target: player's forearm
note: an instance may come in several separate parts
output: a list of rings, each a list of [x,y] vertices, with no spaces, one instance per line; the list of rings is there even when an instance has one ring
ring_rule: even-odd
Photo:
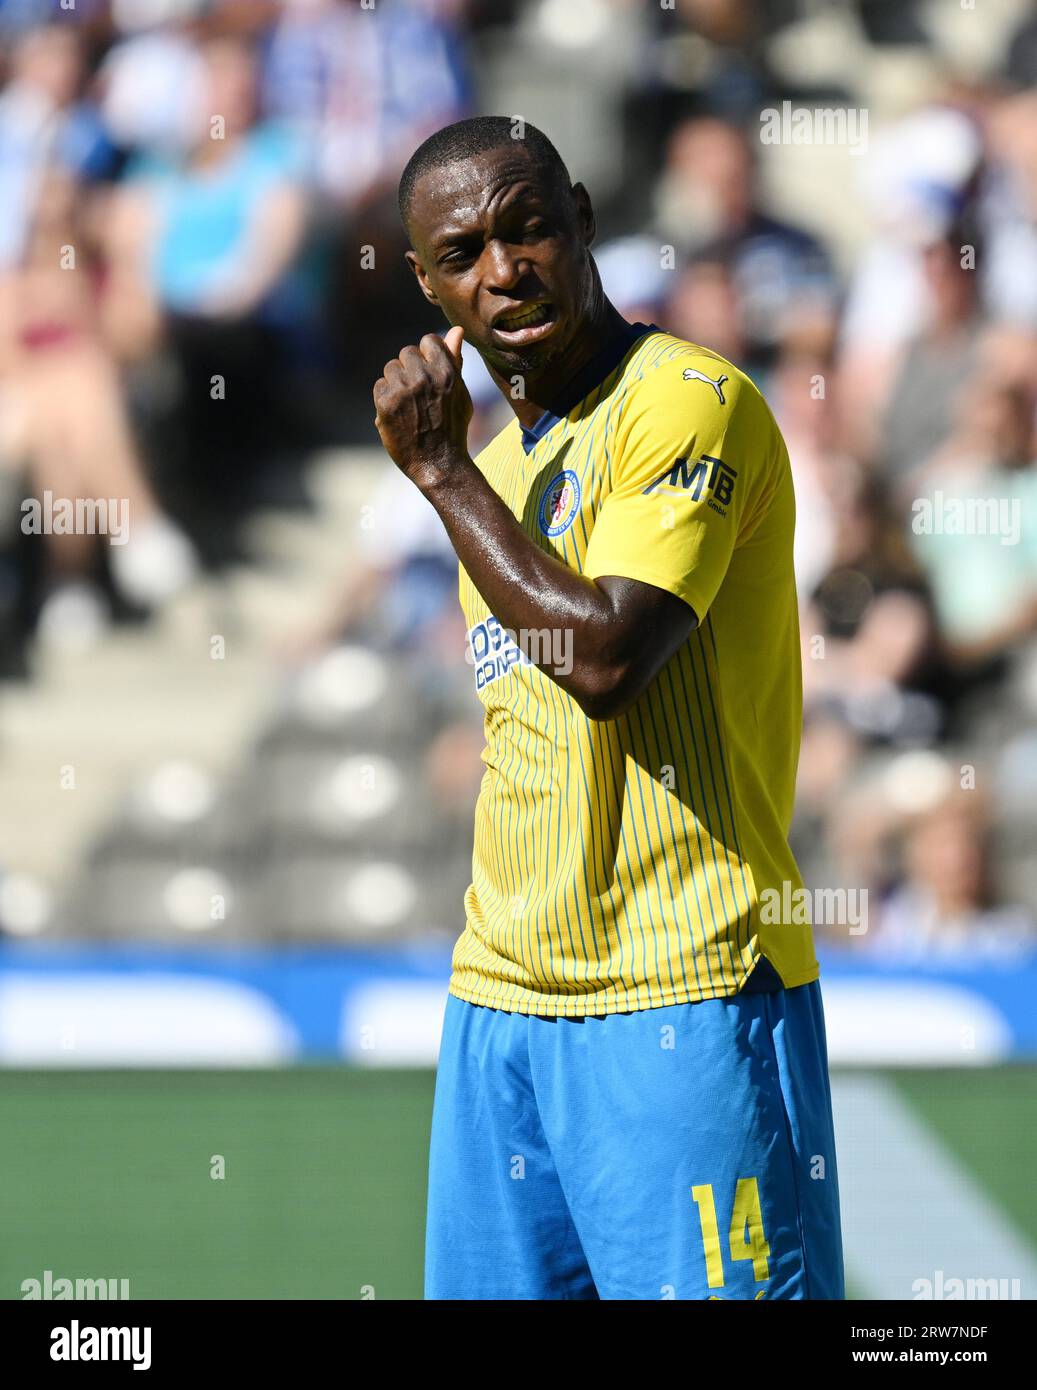
[[[466,441],[473,407],[460,373],[461,330],[455,327],[441,340],[430,334],[387,364],[373,391],[377,429],[388,454],[437,509],[461,562],[497,622],[512,633],[525,654],[595,719],[612,719],[636,699],[690,630],[695,615],[680,599],[663,590],[618,577],[588,579],[540,549],[469,458]]]
[[[610,717],[640,692],[641,642],[628,631],[606,590],[542,550],[522,529],[516,518],[469,459],[448,471],[437,470],[420,488],[439,513],[460,561],[497,620],[514,634],[523,651],[593,717]]]

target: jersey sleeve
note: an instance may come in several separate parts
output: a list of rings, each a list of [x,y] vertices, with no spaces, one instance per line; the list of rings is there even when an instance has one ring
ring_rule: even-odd
[[[584,573],[592,578],[613,575],[646,582],[674,594],[690,605],[701,623],[720,588],[734,552],[756,522],[781,440],[770,412],[756,388],[735,368],[708,353],[688,353],[657,366],[632,396],[613,442],[613,456],[608,461],[612,485],[596,516],[584,564]]]

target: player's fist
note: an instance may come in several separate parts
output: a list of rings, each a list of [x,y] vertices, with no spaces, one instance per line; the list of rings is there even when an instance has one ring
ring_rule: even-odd
[[[398,357],[386,365],[372,392],[376,410],[375,423],[384,446],[397,465],[419,485],[440,478],[444,472],[467,461],[467,435],[473,409],[471,399],[460,372],[463,330],[454,326],[443,339],[431,333],[422,338],[419,345],[403,348]]]

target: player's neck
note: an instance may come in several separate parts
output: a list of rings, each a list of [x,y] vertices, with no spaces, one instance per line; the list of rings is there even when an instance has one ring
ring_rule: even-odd
[[[609,343],[628,328],[627,323],[602,293],[594,311],[583,320],[569,348],[535,377],[531,375],[525,378],[525,395],[521,398],[515,399],[512,378],[505,378],[495,371],[491,372],[522,427],[530,430],[562,395],[569,384]]]

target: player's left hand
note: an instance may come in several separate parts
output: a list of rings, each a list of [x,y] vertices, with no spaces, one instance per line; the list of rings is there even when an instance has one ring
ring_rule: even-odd
[[[387,363],[372,392],[376,409],[375,423],[384,446],[399,468],[419,486],[440,480],[446,472],[468,463],[467,434],[473,411],[472,400],[460,374],[463,329],[453,326],[443,338],[427,333],[417,346],[404,347],[397,358]]]

